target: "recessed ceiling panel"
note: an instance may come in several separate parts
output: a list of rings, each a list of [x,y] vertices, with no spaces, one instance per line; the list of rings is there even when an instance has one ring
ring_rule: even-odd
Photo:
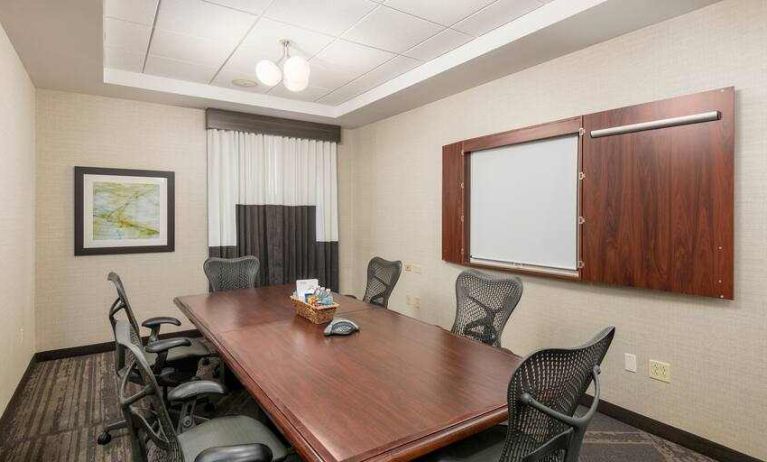
[[[418,66],[421,62],[417,60],[403,56],[398,56],[352,81],[320,99],[317,101],[322,103],[336,105],[367,91],[412,69]]]
[[[367,0],[274,0],[274,2],[266,11],[264,16],[317,31],[336,36],[341,34],[375,8],[378,4]]]
[[[445,30],[412,48],[403,54],[423,61],[427,61],[433,59],[470,41],[474,37],[452,29],[445,29]]]
[[[154,32],[150,49],[150,55],[164,57],[210,67],[218,68],[234,49],[234,45],[227,46],[218,41],[202,37],[176,33],[159,29]]]
[[[433,0],[385,0],[385,5],[416,16],[438,23],[445,26],[449,26],[469,16],[496,0],[441,0],[437,1]]]
[[[261,14],[264,10],[271,2],[271,0],[207,0],[208,2],[224,6],[257,15]]]
[[[161,57],[153,56],[148,56],[146,64],[146,72],[158,76],[195,82],[204,83],[208,84],[218,70],[214,67],[208,67]]]
[[[317,55],[312,61],[318,61],[322,66],[329,67],[336,67],[339,71],[357,75],[359,75],[372,69],[397,55],[393,53],[338,39]]]
[[[119,19],[139,24],[151,26],[153,25],[156,12],[159,0],[132,0],[128,1],[122,0],[104,0],[104,16],[106,17]]]
[[[380,7],[368,15],[343,35],[345,39],[393,52],[400,53],[431,37],[441,31],[444,27],[422,19],[385,7]]]
[[[160,7],[156,25],[157,29],[222,41],[225,46],[230,46],[239,42],[258,18],[254,15],[201,0],[162,0]]]
[[[125,21],[109,18],[104,18],[104,47],[119,48],[127,52],[136,53],[146,53],[152,31],[151,27]]]
[[[540,7],[546,2],[542,0],[497,0],[497,1],[480,10],[474,14],[454,25],[453,28],[465,33],[476,36],[482,35],[522,16]]]

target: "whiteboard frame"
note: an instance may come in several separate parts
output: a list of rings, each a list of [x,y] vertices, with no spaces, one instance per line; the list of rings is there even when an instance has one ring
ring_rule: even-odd
[[[554,122],[468,140],[464,141],[462,154],[464,161],[463,208],[463,244],[462,253],[464,265],[478,268],[507,271],[523,274],[538,275],[564,279],[577,280],[581,278],[582,258],[582,227],[585,223],[582,217],[582,187],[584,176],[582,171],[583,141],[584,130],[581,116]],[[499,261],[471,257],[470,240],[471,214],[470,208],[471,176],[471,153],[479,151],[572,135],[578,135],[577,171],[573,173],[577,178],[576,246],[578,269],[574,271],[565,269],[541,266],[522,263]]]

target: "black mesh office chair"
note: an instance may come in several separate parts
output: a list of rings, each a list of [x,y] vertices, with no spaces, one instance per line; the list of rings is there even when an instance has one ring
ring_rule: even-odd
[[[132,461],[160,460],[166,462],[261,462],[278,461],[284,459],[288,452],[286,447],[271,431],[258,421],[244,416],[228,416],[211,419],[184,431],[174,427],[152,367],[146,360],[141,343],[133,338],[129,323],[120,319],[115,326],[116,343],[126,359],[126,366],[117,371],[120,408],[130,430]],[[180,385],[170,392],[168,399],[193,400],[202,395],[223,393],[224,389],[218,382],[206,381],[193,381]],[[140,385],[134,385],[132,379],[135,375],[140,377]]]
[[[118,317],[123,316],[128,325],[131,337],[137,345],[142,345],[142,352],[156,377],[159,384],[165,389],[175,386],[191,379],[196,375],[200,359],[214,355],[200,339],[178,338],[159,340],[159,332],[162,324],[180,325],[180,321],[172,317],[156,317],[145,320],[141,325],[150,329],[150,334],[146,347],[141,340],[139,326],[127,296],[126,291],[120,277],[115,272],[109,272],[108,279],[115,287],[118,296],[110,308],[109,320],[117,342],[115,328],[119,321]],[[111,431],[125,427],[126,421],[117,421],[106,425],[105,430],[96,438],[99,444],[108,444],[111,440]],[[125,367],[125,358],[120,348],[116,344],[115,355],[115,368],[119,370]],[[131,378],[135,384],[140,382],[139,377],[135,376]]]
[[[451,331],[456,334],[469,337],[495,347],[500,347],[501,336],[508,319],[520,300],[523,290],[522,282],[518,277],[498,278],[473,270],[468,270],[459,274],[456,283],[456,317]]]
[[[231,259],[212,257],[208,258],[203,265],[204,271],[208,279],[213,292],[233,290],[249,288],[255,288],[259,269],[259,260],[253,256],[245,256]]]
[[[388,301],[401,274],[402,270],[402,261],[389,261],[379,257],[375,257],[370,260],[367,270],[367,281],[365,293],[363,299],[366,302],[384,307],[388,307]]]
[[[501,425],[423,457],[422,462],[450,461],[477,462],[493,461],[508,462],[577,462],[586,429],[597,409],[600,393],[599,373],[601,363],[614,337],[615,327],[609,327],[602,331],[588,343],[580,347],[571,349],[547,349],[536,352],[527,357],[514,372],[508,388],[508,400],[509,414],[508,425]],[[593,379],[595,386],[595,396],[590,408],[582,415],[575,415],[576,409]]]

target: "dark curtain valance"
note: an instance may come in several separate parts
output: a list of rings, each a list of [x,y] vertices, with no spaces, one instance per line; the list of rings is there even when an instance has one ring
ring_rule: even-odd
[[[334,142],[341,143],[341,126],[332,125],[252,114],[214,109],[206,109],[206,128],[250,132],[264,134]]]

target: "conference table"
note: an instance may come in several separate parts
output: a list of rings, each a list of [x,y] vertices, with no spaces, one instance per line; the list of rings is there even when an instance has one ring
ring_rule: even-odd
[[[285,285],[178,297],[173,301],[209,341],[229,368],[281,431],[304,460],[325,462],[410,460],[502,422],[507,418],[507,386],[512,373],[522,359],[506,351],[497,349],[388,309],[377,307],[354,298],[333,294],[339,305],[335,316],[352,320],[360,326],[360,331],[349,336],[323,336],[324,325],[317,325],[297,316],[289,298],[295,286]]]

